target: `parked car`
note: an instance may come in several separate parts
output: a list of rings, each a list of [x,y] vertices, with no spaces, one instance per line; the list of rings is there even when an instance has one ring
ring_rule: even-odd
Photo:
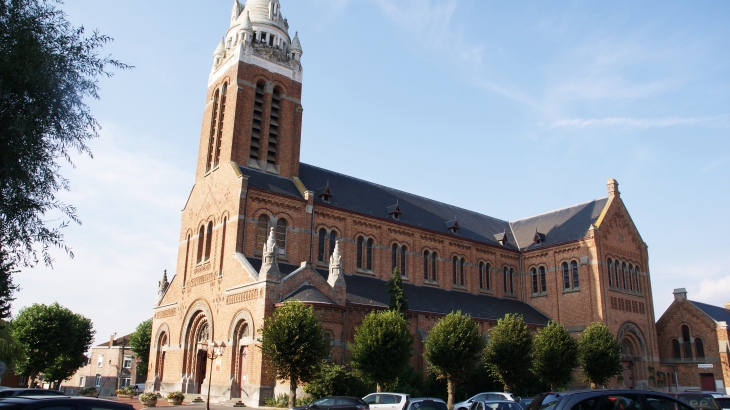
[[[471,403],[470,410],[524,410],[517,402],[509,400],[486,400],[484,401],[475,401]]]
[[[719,397],[714,397],[715,400],[718,404],[723,410],[730,410],[730,396],[721,396]]]
[[[63,396],[63,392],[56,390],[51,390],[35,388],[10,388],[6,389],[0,390],[0,399],[4,398],[22,396]]]
[[[523,409],[526,409],[529,404],[536,398],[532,397],[530,398],[519,398],[518,402]]]
[[[316,400],[312,403],[306,406],[300,406],[294,407],[290,410],[369,410],[369,406],[366,402],[359,398],[340,396],[330,396],[332,397],[327,397]]]
[[[667,394],[649,391],[621,389],[603,390],[588,390],[544,393],[531,402],[526,410],[694,410],[691,406],[680,400]]]
[[[492,401],[499,400],[506,400],[515,401],[514,397],[512,393],[500,392],[483,392],[471,397],[465,401],[454,404],[454,410],[468,410],[473,402],[478,401],[483,401],[488,400]]]
[[[35,410],[52,408],[57,409],[96,410],[132,410],[135,408],[128,404],[109,400],[85,397],[53,396],[18,396],[5,398],[0,401],[0,409],[5,410]]]
[[[411,398],[409,401],[408,406],[405,410],[447,410],[447,405],[443,400],[436,398],[420,397],[422,398]]]
[[[726,396],[725,393],[720,392],[716,391],[704,391],[700,389],[687,389],[682,392],[687,392],[702,393],[711,395],[716,398]]]
[[[666,394],[673,396],[699,410],[720,410],[720,407],[711,394],[704,392],[685,391],[681,392],[671,392]]]
[[[406,407],[410,398],[409,394],[397,393],[372,393],[362,398],[369,406],[370,410],[404,410]]]

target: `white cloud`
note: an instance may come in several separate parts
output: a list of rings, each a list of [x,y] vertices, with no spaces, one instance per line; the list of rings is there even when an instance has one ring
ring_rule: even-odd
[[[626,118],[618,117],[596,118],[582,118],[555,120],[549,128],[577,128],[600,127],[615,127],[641,129],[658,128],[662,128],[678,126],[727,126],[730,115],[726,115],[695,117],[676,117],[654,118]]]
[[[730,275],[724,277],[715,279],[702,279],[699,284],[699,290],[696,297],[691,295],[689,295],[691,299],[719,306],[723,306],[724,302],[730,302]]]

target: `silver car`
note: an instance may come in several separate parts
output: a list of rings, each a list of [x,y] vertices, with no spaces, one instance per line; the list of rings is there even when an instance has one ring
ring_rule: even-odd
[[[505,400],[514,401],[513,393],[499,392],[484,392],[476,395],[470,398],[465,401],[454,404],[454,410],[468,410],[473,402],[479,401],[483,401],[487,400],[492,401]]]
[[[362,398],[369,406],[370,410],[404,410],[410,398],[409,394],[398,393],[383,392],[379,393],[372,393]]]

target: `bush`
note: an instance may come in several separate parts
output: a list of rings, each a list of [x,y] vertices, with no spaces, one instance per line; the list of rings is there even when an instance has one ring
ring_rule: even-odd
[[[304,392],[313,397],[309,400],[330,396],[337,396],[342,395],[356,397],[362,397],[372,390],[350,372],[349,373],[343,365],[322,363],[319,367],[317,375],[312,381],[303,387]]]
[[[134,395],[134,389],[130,387],[126,387],[124,388],[115,390],[115,394],[118,395]]]
[[[288,407],[289,395],[282,393],[275,398],[266,398],[264,401],[265,405],[269,407],[275,407],[284,408]],[[305,406],[311,403],[315,399],[308,396],[296,399],[296,406]]]
[[[183,400],[184,398],[184,394],[180,391],[175,391],[167,394],[166,398],[169,400]]]
[[[156,402],[157,400],[157,395],[154,393],[144,393],[139,396],[139,401],[143,403],[146,402]]]
[[[88,395],[96,393],[96,391],[97,391],[95,387],[88,387],[86,388],[80,389],[78,392],[79,395]]]

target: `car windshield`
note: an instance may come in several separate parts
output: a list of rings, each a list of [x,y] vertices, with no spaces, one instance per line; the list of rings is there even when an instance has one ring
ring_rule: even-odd
[[[312,404],[320,406],[334,405],[334,400],[336,400],[332,397],[328,397],[316,401],[312,403]]]
[[[411,403],[409,410],[448,410],[445,404],[441,402],[433,401],[429,400],[420,401]]]
[[[562,396],[555,394],[546,394],[540,397],[539,397],[532,401],[528,407],[527,406],[528,410],[541,410],[552,409],[556,407],[558,403],[562,400]]]
[[[491,403],[486,401],[485,406],[485,410],[523,410],[517,403],[511,402],[495,402]]]
[[[719,407],[715,401],[710,395],[706,394],[682,394],[677,397],[682,401],[697,409],[704,410],[719,410]]]

